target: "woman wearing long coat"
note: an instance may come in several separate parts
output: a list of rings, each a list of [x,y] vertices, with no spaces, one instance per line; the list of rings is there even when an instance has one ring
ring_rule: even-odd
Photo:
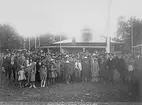
[[[91,59],[91,70],[92,78],[92,82],[96,81],[97,82],[98,81],[99,71],[99,66],[97,58],[93,57]]]
[[[71,71],[71,66],[69,61],[67,60],[65,63],[63,69],[64,67],[65,80],[68,85],[70,81]]]
[[[57,80],[59,80],[60,82],[61,78],[61,61],[57,59],[55,63],[57,74]]]
[[[83,80],[87,81],[88,79],[89,74],[90,66],[89,58],[85,57],[84,58],[82,62],[82,81],[85,81]]]
[[[53,59],[51,59],[51,61],[49,69],[49,79],[50,79],[52,83],[54,83],[56,78],[57,78],[57,73],[56,69],[57,71],[55,64],[55,60]]]
[[[36,81],[39,82],[41,81],[40,76],[40,69],[42,65],[40,64],[42,64],[41,60],[38,60],[36,64],[36,70],[37,68],[36,73]]]
[[[99,66],[100,70],[100,76],[101,80],[105,81],[106,80],[108,76],[108,72],[107,67],[106,60],[102,57],[100,61],[100,68]]]
[[[120,78],[124,84],[124,82],[126,77],[125,78],[126,74],[125,76],[126,72],[127,69],[126,68],[126,63],[123,58],[122,58],[120,54],[119,54],[117,59],[116,66],[116,71],[117,69],[120,74]]]

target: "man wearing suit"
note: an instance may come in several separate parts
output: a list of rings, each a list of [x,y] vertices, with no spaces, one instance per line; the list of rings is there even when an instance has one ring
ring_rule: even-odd
[[[113,83],[113,74],[115,67],[116,63],[115,59],[112,54],[110,54],[108,59],[107,60],[107,65],[109,77],[110,82]]]
[[[135,86],[136,86],[135,89],[136,87],[135,91],[136,89],[135,95],[136,101],[141,101],[142,97],[142,55],[141,57],[139,53],[136,59],[135,58],[134,67],[135,69],[134,74],[136,78],[136,79],[135,83],[136,81]]]
[[[126,71],[126,63],[124,59],[123,59],[121,54],[118,54],[117,60],[116,63],[116,71],[117,69],[120,74],[120,77],[122,81],[122,83],[124,83]]]

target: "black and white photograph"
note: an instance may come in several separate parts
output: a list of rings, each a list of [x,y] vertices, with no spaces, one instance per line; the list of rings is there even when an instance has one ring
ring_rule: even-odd
[[[138,103],[142,102],[142,11],[142,0],[0,0],[0,103],[6,105],[4,104],[14,105],[14,103],[31,105],[30,103],[34,104],[34,105],[43,103],[46,104],[82,104],[103,105],[127,104]]]

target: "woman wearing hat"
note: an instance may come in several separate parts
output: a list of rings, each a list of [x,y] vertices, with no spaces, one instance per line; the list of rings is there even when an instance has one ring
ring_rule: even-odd
[[[46,83],[47,75],[47,69],[43,63],[41,65],[40,71],[39,69],[40,74],[41,86],[41,87],[45,87]]]
[[[49,70],[50,68],[49,76],[50,82],[53,83],[55,82],[55,78],[57,77],[56,67],[55,64],[55,60],[53,59],[51,59],[50,63],[51,61],[50,66]]]
[[[91,68],[89,67],[91,67],[89,59],[86,55],[83,59],[82,66],[82,81],[85,81],[83,80],[87,81],[89,76],[89,71]]]
[[[65,63],[64,64],[64,68],[63,66],[65,78],[66,83],[69,84],[71,73],[71,66],[69,61],[67,59]]]
[[[60,59],[57,58],[55,64],[55,65],[57,69],[56,72],[57,70],[57,78],[60,82],[61,78],[61,63]]]
[[[98,60],[94,55],[91,59],[91,70],[92,78],[92,82],[96,81],[97,82],[98,81],[99,71],[99,67]]]

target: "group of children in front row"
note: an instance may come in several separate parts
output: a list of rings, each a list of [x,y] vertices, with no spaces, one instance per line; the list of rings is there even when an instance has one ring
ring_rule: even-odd
[[[21,67],[18,73],[18,78],[19,84],[21,88],[24,87],[24,86],[28,86],[28,82],[26,85],[25,84],[26,79],[28,81],[29,78],[30,86],[29,88],[33,88],[31,87],[36,88],[35,83],[35,77],[36,71],[34,70],[30,70],[32,71],[27,73],[26,68],[25,70],[24,66],[21,66]],[[41,87],[45,87],[46,83],[47,75],[47,69],[43,63],[42,65],[39,72],[40,72],[41,86]]]

